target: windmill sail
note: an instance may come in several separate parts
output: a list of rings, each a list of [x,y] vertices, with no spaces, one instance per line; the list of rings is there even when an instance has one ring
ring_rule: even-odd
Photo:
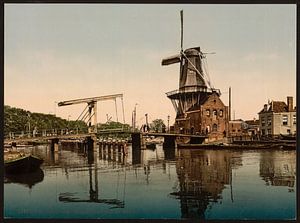
[[[168,65],[180,62],[181,56],[179,53],[178,55],[176,55],[166,58],[162,60],[162,65],[165,66],[163,65]]]
[[[168,65],[176,63],[180,63],[179,78],[179,89],[171,92],[167,92],[167,97],[170,98],[177,113],[177,117],[182,117],[183,114],[194,106],[198,106],[202,100],[206,98],[214,89],[212,89],[209,78],[205,73],[205,67],[203,67],[204,63],[205,56],[203,52],[201,52],[200,47],[195,47],[184,50],[183,47],[183,12],[181,9],[180,14],[181,23],[180,38],[180,53],[163,59],[161,65]]]

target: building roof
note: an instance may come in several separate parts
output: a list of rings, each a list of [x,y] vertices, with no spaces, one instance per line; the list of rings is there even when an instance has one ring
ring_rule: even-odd
[[[246,120],[245,122],[249,125],[259,125],[259,119],[255,120]]]
[[[259,113],[259,114],[262,113],[267,113],[271,112],[275,113],[288,112],[288,107],[285,102],[281,101],[273,101],[269,103],[266,111],[264,111],[264,107]],[[292,110],[295,111],[295,109]]]

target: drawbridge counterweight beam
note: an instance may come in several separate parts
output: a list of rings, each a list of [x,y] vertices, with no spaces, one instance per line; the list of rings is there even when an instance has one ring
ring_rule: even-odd
[[[109,95],[94,97],[89,98],[77,99],[72,100],[62,101],[58,103],[58,106],[65,106],[77,104],[86,103],[88,104],[80,115],[77,120],[83,115],[82,120],[84,117],[84,121],[88,116],[88,120],[89,132],[93,132],[96,133],[97,131],[97,101],[113,100],[115,101],[116,113],[117,117],[118,116],[117,109],[117,105],[116,100],[117,98],[121,98],[122,102],[123,116],[123,121],[124,119],[123,97],[123,94],[112,94],[114,95]],[[94,117],[94,130],[92,130],[92,120],[91,122],[93,115]],[[86,112],[86,113],[83,112],[87,111]],[[118,117],[117,118],[118,121]]]

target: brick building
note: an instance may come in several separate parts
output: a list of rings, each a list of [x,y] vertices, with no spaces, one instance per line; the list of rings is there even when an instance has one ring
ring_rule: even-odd
[[[220,90],[212,88],[204,71],[202,62],[205,58],[205,55],[201,52],[200,47],[186,49],[181,55],[176,55],[162,60],[162,65],[167,65],[180,62],[180,68],[179,89],[167,93],[167,97],[171,100],[176,112],[176,117],[174,127],[174,131],[178,133],[191,134],[206,134],[211,139],[221,139],[227,134],[228,120],[228,107],[224,105],[220,98]]]
[[[224,105],[219,96],[216,92],[212,92],[214,93],[208,95],[197,105],[190,108],[183,116],[176,118],[175,127],[175,131],[182,133],[189,134],[207,134],[210,139],[220,139],[224,137],[227,133],[228,113],[228,107]]]
[[[247,129],[249,136],[256,136],[258,135],[260,131],[259,126],[259,120],[254,118],[253,120],[246,120],[245,122],[247,125]]]
[[[229,133],[229,136],[233,137],[238,136],[243,136],[248,135],[248,126],[246,122],[241,119],[237,119],[239,120],[233,120],[229,121],[228,129]]]

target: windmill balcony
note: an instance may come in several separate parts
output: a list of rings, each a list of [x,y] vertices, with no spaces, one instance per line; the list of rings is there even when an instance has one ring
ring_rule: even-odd
[[[176,99],[180,94],[191,93],[206,92],[210,93],[215,92],[219,95],[221,95],[221,93],[219,89],[209,89],[205,87],[195,86],[187,86],[181,89],[174,90],[166,93],[167,97],[174,99]]]

